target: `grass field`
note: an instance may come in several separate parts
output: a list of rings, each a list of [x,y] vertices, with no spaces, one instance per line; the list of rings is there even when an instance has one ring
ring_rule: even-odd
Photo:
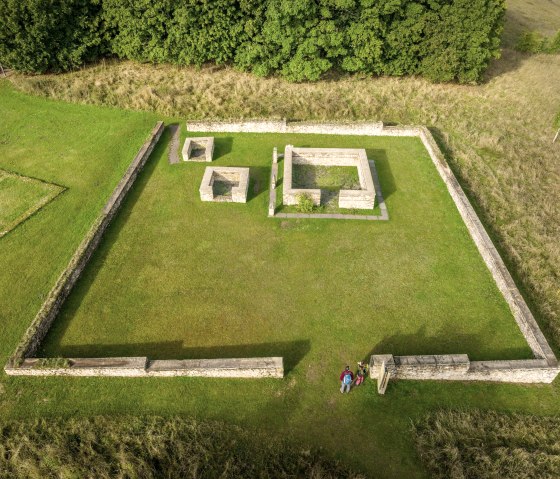
[[[415,423],[414,430],[418,451],[434,479],[539,479],[560,477],[560,417],[543,417],[516,414],[510,415],[481,410],[465,411],[453,411],[435,411]]]
[[[367,226],[340,222],[288,223],[266,218],[267,196],[263,188],[268,178],[272,147],[280,141],[273,136],[261,144],[263,160],[245,153],[249,146],[220,139],[218,163],[255,162],[254,178],[262,182],[256,193],[252,182],[250,202],[244,205],[195,203],[198,178],[192,173],[204,165],[182,164],[169,167],[166,156],[167,132],[100,249],[64,314],[67,325],[56,326],[47,348],[80,347],[83,353],[90,347],[83,338],[107,339],[103,353],[135,351],[164,353],[201,355],[219,351],[235,354],[274,350],[287,355],[289,374],[285,380],[251,381],[177,378],[168,380],[87,378],[19,378],[0,375],[0,421],[22,418],[136,414],[178,415],[220,421],[283,436],[292,443],[320,447],[326,457],[336,458],[371,477],[426,477],[416,454],[409,423],[437,407],[476,407],[558,414],[558,386],[530,386],[421,382],[392,382],[386,397],[378,396],[373,381],[346,397],[337,392],[340,363],[364,357],[374,346],[395,352],[450,352],[467,345],[474,357],[525,357],[528,351],[501,300],[494,296],[495,289],[426,154],[415,140],[393,143],[394,139],[371,139],[367,149],[377,162],[392,221],[370,224],[368,231],[399,231],[406,219],[415,229],[425,228],[415,209],[430,217],[435,228],[421,232],[429,239],[432,234],[457,241],[465,253],[448,258],[449,245],[424,243],[428,256],[418,255],[415,268],[434,267],[438,275],[446,260],[463,272],[469,257],[477,260],[460,280],[482,303],[468,306],[474,315],[483,304],[504,319],[494,332],[483,322],[462,325],[452,318],[462,313],[455,308],[449,320],[418,328],[427,311],[419,309],[404,322],[395,313],[397,305],[386,301],[383,313],[399,324],[382,324],[395,333],[380,343],[381,331],[360,329],[367,315],[358,315],[358,329],[346,326],[351,318],[338,322],[350,300],[340,295],[341,306],[319,318],[309,306],[316,300],[335,301],[320,295],[319,285],[335,294],[333,280],[357,281],[349,274],[350,269],[371,280],[372,270],[364,269],[360,260],[382,262],[372,253],[388,251],[406,241],[417,252],[419,237],[386,238],[379,234],[344,242],[335,247],[320,237],[342,230],[359,236]],[[19,94],[3,83],[0,94],[11,121],[1,123],[3,137],[14,139],[1,145],[0,167],[68,186],[68,191],[0,241],[4,266],[0,273],[3,337],[0,347],[0,362],[7,360],[58,275],[116,182],[153,126],[155,117],[145,114],[59,103]],[[304,272],[303,286],[289,290],[279,275],[263,280],[263,291],[251,292],[271,299],[271,304],[255,304],[247,293],[239,298],[245,315],[263,322],[263,329],[240,328],[251,339],[228,341],[234,334],[221,331],[206,344],[189,334],[183,344],[160,344],[150,350],[150,324],[161,325],[157,336],[171,338],[170,330],[187,329],[152,307],[141,312],[143,296],[155,286],[147,281],[162,264],[177,276],[163,278],[157,282],[163,311],[174,315],[173,306],[187,290],[198,310],[214,320],[216,315],[204,307],[205,299],[219,289],[240,295],[240,290],[225,273],[235,270],[244,279],[254,271],[266,271],[268,267],[253,260],[267,250],[286,273]],[[242,254],[216,274],[216,264],[193,265],[187,261],[211,250],[212,244],[224,244]],[[297,259],[312,252],[324,258],[327,253],[349,266],[335,277],[327,265],[304,271]],[[134,327],[127,331],[125,321],[117,330],[101,304],[122,309],[121,299],[130,296],[141,300],[138,306],[129,301]],[[261,244],[233,245],[225,227],[244,217],[251,238],[269,230]],[[178,237],[175,228],[190,231],[205,218],[220,218],[220,232],[207,221],[209,232],[197,231],[194,249]],[[307,334],[293,322],[291,328],[272,318],[304,307],[309,314]],[[211,275],[225,279],[210,292],[180,272],[197,269],[208,287]],[[24,125],[30,130],[42,132],[44,144],[16,136]],[[411,190],[412,176],[400,158],[408,158],[424,188]],[[68,321],[71,304],[80,312],[84,334],[72,326],[78,317]],[[282,249],[280,239],[300,244],[300,253],[292,255]],[[136,234],[143,238],[158,238],[158,247],[130,240]],[[358,240],[376,244],[373,252],[358,246],[359,255],[352,254]],[[89,325],[86,305],[91,299],[97,321]],[[436,302],[449,314],[451,302],[445,293]],[[431,207],[409,207],[419,193]],[[165,222],[167,227],[149,226],[143,215]],[[101,284],[105,274],[122,279],[110,285]],[[455,328],[445,339],[446,327],[438,328],[452,320]],[[398,275],[392,281],[393,287],[406,289]],[[125,264],[132,257],[140,270],[136,271]],[[433,290],[427,285],[419,294],[431,297]],[[369,300],[351,292],[352,298],[364,304]],[[379,300],[379,286],[368,291]],[[448,279],[454,281],[461,277],[450,270]],[[482,333],[491,332],[488,342],[480,340]],[[289,295],[278,309],[279,295]],[[309,246],[318,238],[323,249]],[[181,205],[192,205],[192,217]],[[474,276],[483,284],[468,284]],[[198,322],[198,334],[208,325]],[[174,245],[159,238],[176,238]],[[131,274],[119,275],[120,266]],[[148,231],[137,231],[143,223]],[[236,319],[223,315],[225,322]]]
[[[416,78],[333,78],[313,84],[291,85],[274,78],[262,80],[224,68],[183,69],[127,63],[106,63],[66,75],[25,77],[10,75],[10,81],[22,90],[49,97],[155,112],[176,118],[284,116],[295,119],[368,119],[428,125],[445,149],[448,159],[493,237],[547,336],[560,342],[560,210],[558,206],[560,175],[560,143],[552,144],[554,119],[560,110],[560,96],[555,79],[560,76],[560,55],[524,55],[511,50],[519,33],[525,28],[550,34],[560,28],[559,0],[509,0],[503,57],[492,64],[484,84],[477,86],[433,85]],[[371,382],[347,397],[336,394],[337,378],[322,386],[323,368],[339,358],[329,352],[327,358],[313,356],[318,344],[301,344],[309,363],[299,360],[285,381],[266,380],[255,386],[252,382],[177,378],[167,381],[114,379],[10,378],[0,374],[0,421],[19,418],[138,414],[176,415],[223,421],[284,436],[295,444],[311,443],[374,478],[428,477],[416,452],[410,424],[441,408],[497,410],[501,412],[560,416],[560,384],[533,386],[494,384],[419,382],[392,382],[385,397],[378,396]],[[27,97],[0,83],[0,96],[3,116],[0,126],[0,167],[69,187],[66,192],[0,240],[0,321],[1,327],[0,362],[7,359],[91,221],[157,118],[152,114],[76,106]],[[175,180],[163,174],[164,154],[160,149],[144,174],[144,191],[134,191],[139,207],[156,177],[162,186]],[[398,190],[387,197],[390,216],[405,190]],[[159,197],[153,196],[147,212],[164,207]],[[528,422],[524,438],[538,432],[538,425]],[[313,234],[306,231],[279,229],[278,234]],[[148,259],[158,255],[149,244],[144,246]],[[245,206],[249,209],[265,198],[262,193]],[[513,347],[494,341],[495,352]],[[131,223],[121,216],[123,235]],[[112,229],[113,243],[119,245],[119,235]],[[449,429],[454,416],[445,412]],[[112,294],[117,297],[122,286],[117,284]],[[131,217],[137,208],[125,205]],[[320,440],[308,431],[320,431]],[[514,345],[511,354],[521,353]],[[142,267],[149,272],[150,261]],[[180,243],[177,249],[187,255]]]
[[[176,417],[169,418],[136,416],[110,417],[98,416],[93,418],[43,419],[12,423],[0,426],[0,479],[26,478],[31,479],[60,478],[86,478],[105,479],[128,478],[156,479],[169,478],[196,479],[262,479],[272,477],[279,479],[291,479],[295,477],[307,477],[315,479],[364,479],[362,475],[352,474],[344,464],[323,459],[317,450],[299,448],[273,437],[218,422],[200,421]]]
[[[169,166],[164,140],[158,149],[76,289],[67,302],[45,342],[43,355],[73,357],[146,355],[152,358],[181,358],[285,356],[288,371],[302,377],[315,363],[323,366],[315,374],[315,384],[299,392],[311,405],[319,397],[336,395],[336,389],[328,393],[333,375],[346,364],[368,358],[371,352],[400,354],[469,353],[473,359],[531,358],[531,353],[421,142],[415,138],[346,137],[311,135],[225,134],[215,134],[215,166],[250,166],[251,174],[248,204],[201,203],[198,191],[206,163],[192,163]],[[288,144],[316,147],[363,147],[375,161],[392,219],[388,222],[273,220],[266,217],[272,148]]]
[[[365,78],[346,76],[308,84],[290,84],[276,78],[261,79],[224,67],[186,68],[107,62],[65,75],[11,76],[11,81],[22,91],[75,102],[101,104],[131,109],[153,111],[167,116],[190,118],[286,117],[292,119],[368,119],[407,124],[426,124],[445,148],[451,165],[472,200],[534,311],[540,324],[560,344],[560,290],[557,285],[560,274],[560,210],[557,206],[560,180],[560,143],[551,144],[556,130],[552,124],[560,109],[560,94],[555,79],[560,78],[560,55],[529,55],[516,52],[513,48],[522,30],[534,30],[549,35],[560,29],[560,0],[508,0],[502,57],[491,64],[484,83],[478,86],[435,85],[418,78]]]
[[[39,180],[18,175],[6,171],[0,170],[0,237],[6,234],[16,227],[61,193],[65,189],[57,185],[46,183]]]

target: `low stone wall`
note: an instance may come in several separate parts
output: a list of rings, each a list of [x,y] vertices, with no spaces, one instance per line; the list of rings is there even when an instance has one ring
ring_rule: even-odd
[[[178,360],[157,360],[151,361],[146,371],[149,376],[159,376],[170,377],[177,376],[202,377],[262,378],[266,377],[273,378],[283,378],[284,374],[283,357],[266,357],[264,358],[244,358],[222,359]]]
[[[40,344],[50,328],[62,305],[68,296],[97,247],[107,227],[116,214],[123,200],[149,156],[160,137],[164,128],[163,122],[158,122],[128,168],[95,221],[50,292],[8,363],[9,366],[16,366],[29,356],[34,356]]]
[[[20,366],[6,366],[6,374],[22,376],[77,376],[81,377],[96,376],[125,377],[175,377],[179,376],[198,377],[235,378],[284,378],[283,358],[279,357],[185,360],[150,360],[146,357],[117,357],[113,358],[71,358],[66,360],[67,366],[62,367],[54,365],[49,365],[49,359],[39,358],[26,358]]]
[[[372,355],[370,361],[370,377],[378,380],[384,366],[391,379],[436,380],[483,381],[518,383],[551,383],[560,371],[559,367],[551,367],[545,359],[519,360],[470,361],[466,354],[443,355],[400,356],[386,355]]]
[[[551,367],[545,359],[504,360],[500,361],[470,361],[466,354],[433,355],[419,356],[394,356],[390,354],[380,354],[371,356],[370,363],[370,378],[379,379],[383,366],[391,379],[439,380],[450,381],[486,381],[516,383],[552,383],[560,371],[559,366]]]
[[[214,144],[214,137],[195,137],[189,138],[188,136],[185,141],[182,151],[183,161],[211,162],[213,158]],[[204,150],[204,155],[193,157],[192,152],[197,149]]]
[[[357,168],[361,190],[340,190],[338,206],[342,208],[359,209],[374,209],[376,194],[369,163],[364,149],[330,148],[295,148],[291,145],[286,145],[284,158],[283,205],[298,205],[298,195],[307,194],[312,198],[314,206],[320,205],[321,199],[321,189],[293,189],[293,165],[334,166],[351,166]]]
[[[221,201],[227,201],[241,203],[246,203],[249,183],[249,168],[245,167],[206,167],[199,190],[201,201],[218,201],[217,197],[215,197],[213,187],[215,182],[223,181],[231,184],[231,197],[226,200],[222,198]]]
[[[344,123],[332,122],[288,122],[284,119],[280,120],[253,120],[231,121],[195,121],[187,122],[187,127],[188,131],[197,132],[233,132],[256,133],[286,133],[319,134],[358,135],[363,135],[365,136],[378,134],[383,131],[383,122],[348,122]]]

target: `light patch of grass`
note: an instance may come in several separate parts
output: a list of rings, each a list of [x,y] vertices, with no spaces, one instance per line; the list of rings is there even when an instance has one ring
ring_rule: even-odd
[[[560,477],[560,417],[540,417],[516,414],[511,415],[501,414],[495,412],[474,410],[470,411],[440,410],[429,415],[416,422],[414,429],[419,455],[434,479],[536,479]]]
[[[503,45],[508,48],[514,48],[521,34],[527,31],[536,31],[548,37],[553,37],[560,28],[560,0],[507,0],[506,5],[506,20],[503,38]]]
[[[61,193],[65,189],[63,187],[27,177],[0,170],[0,238],[9,232],[21,223],[27,219]]]

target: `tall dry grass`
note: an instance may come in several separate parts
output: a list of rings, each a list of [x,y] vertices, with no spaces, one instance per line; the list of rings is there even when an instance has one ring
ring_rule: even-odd
[[[95,479],[172,478],[206,479],[267,478],[286,478],[305,477],[315,479],[335,479],[342,478],[363,479],[362,475],[354,474],[340,463],[326,459],[315,450],[299,449],[273,437],[216,422],[205,422],[182,418],[142,417],[108,417],[101,416],[92,418],[46,419],[14,422],[0,426],[0,479],[89,478]]]
[[[427,124],[432,129],[448,153],[449,160],[505,256],[540,321],[560,345],[560,143],[552,144],[554,119],[560,109],[560,56],[548,55],[527,56],[506,48],[501,59],[492,65],[485,83],[478,86],[436,85],[418,78],[367,78],[351,77],[335,78],[311,84],[291,84],[275,78],[262,79],[227,68],[207,67],[202,69],[144,65],[127,62],[107,62],[65,75],[22,76],[12,75],[11,80],[21,91],[74,102],[99,104],[132,109],[148,110],[183,119],[208,118],[286,117],[292,119],[372,119],[386,122]]]
[[[419,455],[433,479],[551,479],[560,477],[560,419],[555,417],[539,417],[523,415],[508,415],[485,411],[462,411],[442,410],[431,414],[414,424],[414,434]]]

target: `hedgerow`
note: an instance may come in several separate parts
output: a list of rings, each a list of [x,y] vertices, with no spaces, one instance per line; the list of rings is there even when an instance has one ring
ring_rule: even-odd
[[[0,8],[0,23],[7,26],[0,35],[0,61],[13,68],[28,72],[61,71],[70,69],[109,53],[118,57],[144,62],[199,65],[209,62],[220,64],[228,63],[261,76],[277,74],[291,81],[315,81],[331,70],[378,75],[403,75],[420,74],[434,81],[454,81],[472,83],[479,81],[491,58],[498,56],[505,7],[504,0],[224,0],[207,1],[139,0],[124,2],[118,0],[6,0]]]

